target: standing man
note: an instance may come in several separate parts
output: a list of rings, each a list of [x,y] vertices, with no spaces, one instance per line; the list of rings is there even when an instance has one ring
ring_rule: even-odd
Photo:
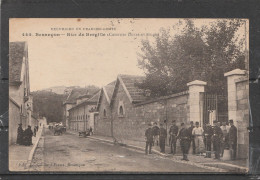
[[[213,143],[213,149],[215,152],[215,159],[220,159],[220,147],[221,139],[223,135],[223,134],[220,127],[219,128],[218,123],[216,120],[212,123],[214,123],[214,125],[212,129],[213,133],[212,139]]]
[[[226,122],[222,122],[222,126],[220,127],[222,131],[223,135],[221,142],[221,155],[223,158],[224,150],[225,149],[229,148],[228,138],[229,128],[226,124]]]
[[[190,138],[191,138],[190,134],[189,129],[187,129],[184,123],[181,123],[181,128],[177,137],[178,138],[180,139],[180,144],[183,155],[183,159],[181,160],[189,161],[187,156],[188,154],[189,149],[190,145]]]
[[[236,159],[237,143],[237,129],[234,125],[233,120],[229,120],[230,127],[229,132],[229,144],[231,152],[232,156],[231,154],[231,159],[234,160]]]
[[[146,141],[146,145],[145,152],[147,156],[148,152],[148,147],[149,149],[149,154],[151,154],[152,145],[153,141],[153,132],[151,127],[152,125],[150,122],[148,125],[148,129],[146,129],[145,133]]]
[[[190,127],[188,129],[190,133],[191,137],[191,141],[189,142],[191,143],[190,146],[192,145],[192,153],[195,154],[195,149],[196,151],[195,145],[195,141],[193,135],[192,137],[192,133],[194,126],[193,121],[190,121]]]
[[[205,158],[211,158],[211,140],[213,133],[211,125],[208,123],[207,123],[204,131],[205,145],[206,150],[206,154]]]
[[[160,123],[159,135],[159,139],[160,147],[162,153],[165,153],[165,143],[167,135],[167,132],[165,128],[164,128],[162,123]]]
[[[153,123],[153,129],[152,127],[154,142],[153,140],[153,145],[156,143],[158,147],[159,143],[159,127],[158,127],[156,122]]]
[[[176,126],[176,122],[174,119],[172,122],[172,126],[170,128],[169,132],[170,138],[170,142],[171,152],[169,153],[174,154],[176,153],[176,146],[178,131],[178,127]]]
[[[203,136],[204,130],[200,127],[199,126],[199,122],[197,122],[196,121],[195,126],[192,131],[192,135],[194,138],[196,150],[195,149],[196,154],[202,155],[201,154],[203,153],[204,149]]]
[[[23,132],[24,132],[22,128],[22,124],[20,123],[18,128],[17,131],[17,139],[16,143],[20,145],[24,144],[23,143]]]
[[[35,125],[34,128],[33,136],[36,137],[36,135],[37,129]]]

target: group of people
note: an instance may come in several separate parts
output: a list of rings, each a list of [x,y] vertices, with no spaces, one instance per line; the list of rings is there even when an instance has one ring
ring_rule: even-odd
[[[19,124],[17,131],[17,139],[16,143],[20,145],[23,145],[28,146],[33,145],[32,142],[32,136],[36,136],[37,130],[38,132],[39,127],[37,126],[34,127],[34,131],[32,131],[31,127],[29,124],[26,130],[23,130],[22,125],[23,124]]]
[[[237,141],[237,129],[234,125],[233,120],[229,120],[229,127],[226,122],[222,122],[222,127],[219,121],[214,121],[212,127],[210,124],[206,124],[202,127],[200,127],[199,122],[195,122],[195,127],[193,121],[190,122],[190,126],[182,122],[180,128],[176,125],[176,121],[172,121],[169,131],[169,136],[170,154],[175,154],[177,141],[179,139],[181,149],[183,156],[183,160],[188,161],[188,155],[190,148],[193,154],[201,155],[206,152],[205,158],[211,158],[211,148],[213,145],[213,150],[215,153],[215,159],[219,159],[224,153],[224,149],[229,149],[231,152],[231,157],[233,161],[236,157]],[[165,147],[167,136],[167,132],[162,122],[158,128],[156,121],[152,126],[151,122],[145,132],[146,141],[146,145],[145,154],[151,154],[152,146],[159,145],[162,153],[165,153]]]

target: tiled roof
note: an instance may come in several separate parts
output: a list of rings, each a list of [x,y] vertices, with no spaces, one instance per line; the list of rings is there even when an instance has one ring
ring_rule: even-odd
[[[100,90],[90,98],[85,100],[84,100],[78,104],[76,104],[69,109],[70,112],[73,108],[74,109],[80,107],[84,105],[96,105],[98,101],[98,100],[101,90]]]
[[[23,57],[25,56],[25,52],[26,42],[10,42],[9,47],[9,82],[20,82],[21,80],[21,73],[22,69]]]
[[[113,94],[113,92],[115,87],[116,81],[114,81],[110,83],[103,87],[103,88],[106,92],[107,95],[109,99],[110,102]]]
[[[100,94],[101,90],[100,90],[90,98],[86,101],[90,102],[96,102],[97,104]]]
[[[143,76],[127,75],[120,75],[117,77],[121,78],[121,79],[123,82],[133,101],[133,103],[140,102],[147,100],[147,97],[144,96],[144,90],[139,88],[137,85],[138,83],[142,83],[145,79],[145,77]]]
[[[81,96],[88,95],[86,94],[93,95],[96,91],[97,93],[97,89],[95,88],[77,88],[73,89],[68,97],[65,102],[65,104],[68,103],[72,103],[70,104],[76,103],[76,100]]]

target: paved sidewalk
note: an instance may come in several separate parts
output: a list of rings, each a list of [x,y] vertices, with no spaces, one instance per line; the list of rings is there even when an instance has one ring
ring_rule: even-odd
[[[219,171],[224,172],[229,172],[246,173],[248,172],[248,168],[247,161],[244,159],[232,161],[228,161],[218,160],[214,159],[214,155],[212,153],[212,158],[204,158],[204,156],[200,156],[189,154],[188,157],[190,161],[188,162],[181,161],[182,157],[181,151],[179,146],[177,146],[176,155],[168,154],[170,152],[170,148],[168,144],[166,147],[166,152],[165,154],[160,152],[160,150],[159,146],[155,145],[154,147],[153,145],[152,151],[153,153],[167,158],[171,158],[173,160],[180,162],[191,164],[197,166],[203,166],[214,169],[219,169]],[[121,144],[121,145],[126,147],[144,152],[145,148],[145,141],[144,141],[123,140],[125,144]],[[103,141],[109,143],[114,143],[114,141],[112,137],[103,136],[97,135],[92,135],[94,136],[90,136],[86,137],[89,138]],[[67,132],[73,134],[78,135],[78,132],[68,130]]]
[[[32,141],[33,145],[29,146],[19,145],[16,144],[9,146],[9,170],[12,171],[27,171],[29,170],[30,162],[31,161],[36,147],[40,137],[41,137],[42,131],[43,128],[41,126],[36,134],[36,137],[32,136]]]

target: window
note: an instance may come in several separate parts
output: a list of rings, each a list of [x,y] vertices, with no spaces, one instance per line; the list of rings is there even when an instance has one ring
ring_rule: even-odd
[[[119,111],[119,115],[122,116],[124,115],[124,111],[122,106],[120,106]]]
[[[106,116],[106,110],[104,108],[103,115],[105,118]]]

